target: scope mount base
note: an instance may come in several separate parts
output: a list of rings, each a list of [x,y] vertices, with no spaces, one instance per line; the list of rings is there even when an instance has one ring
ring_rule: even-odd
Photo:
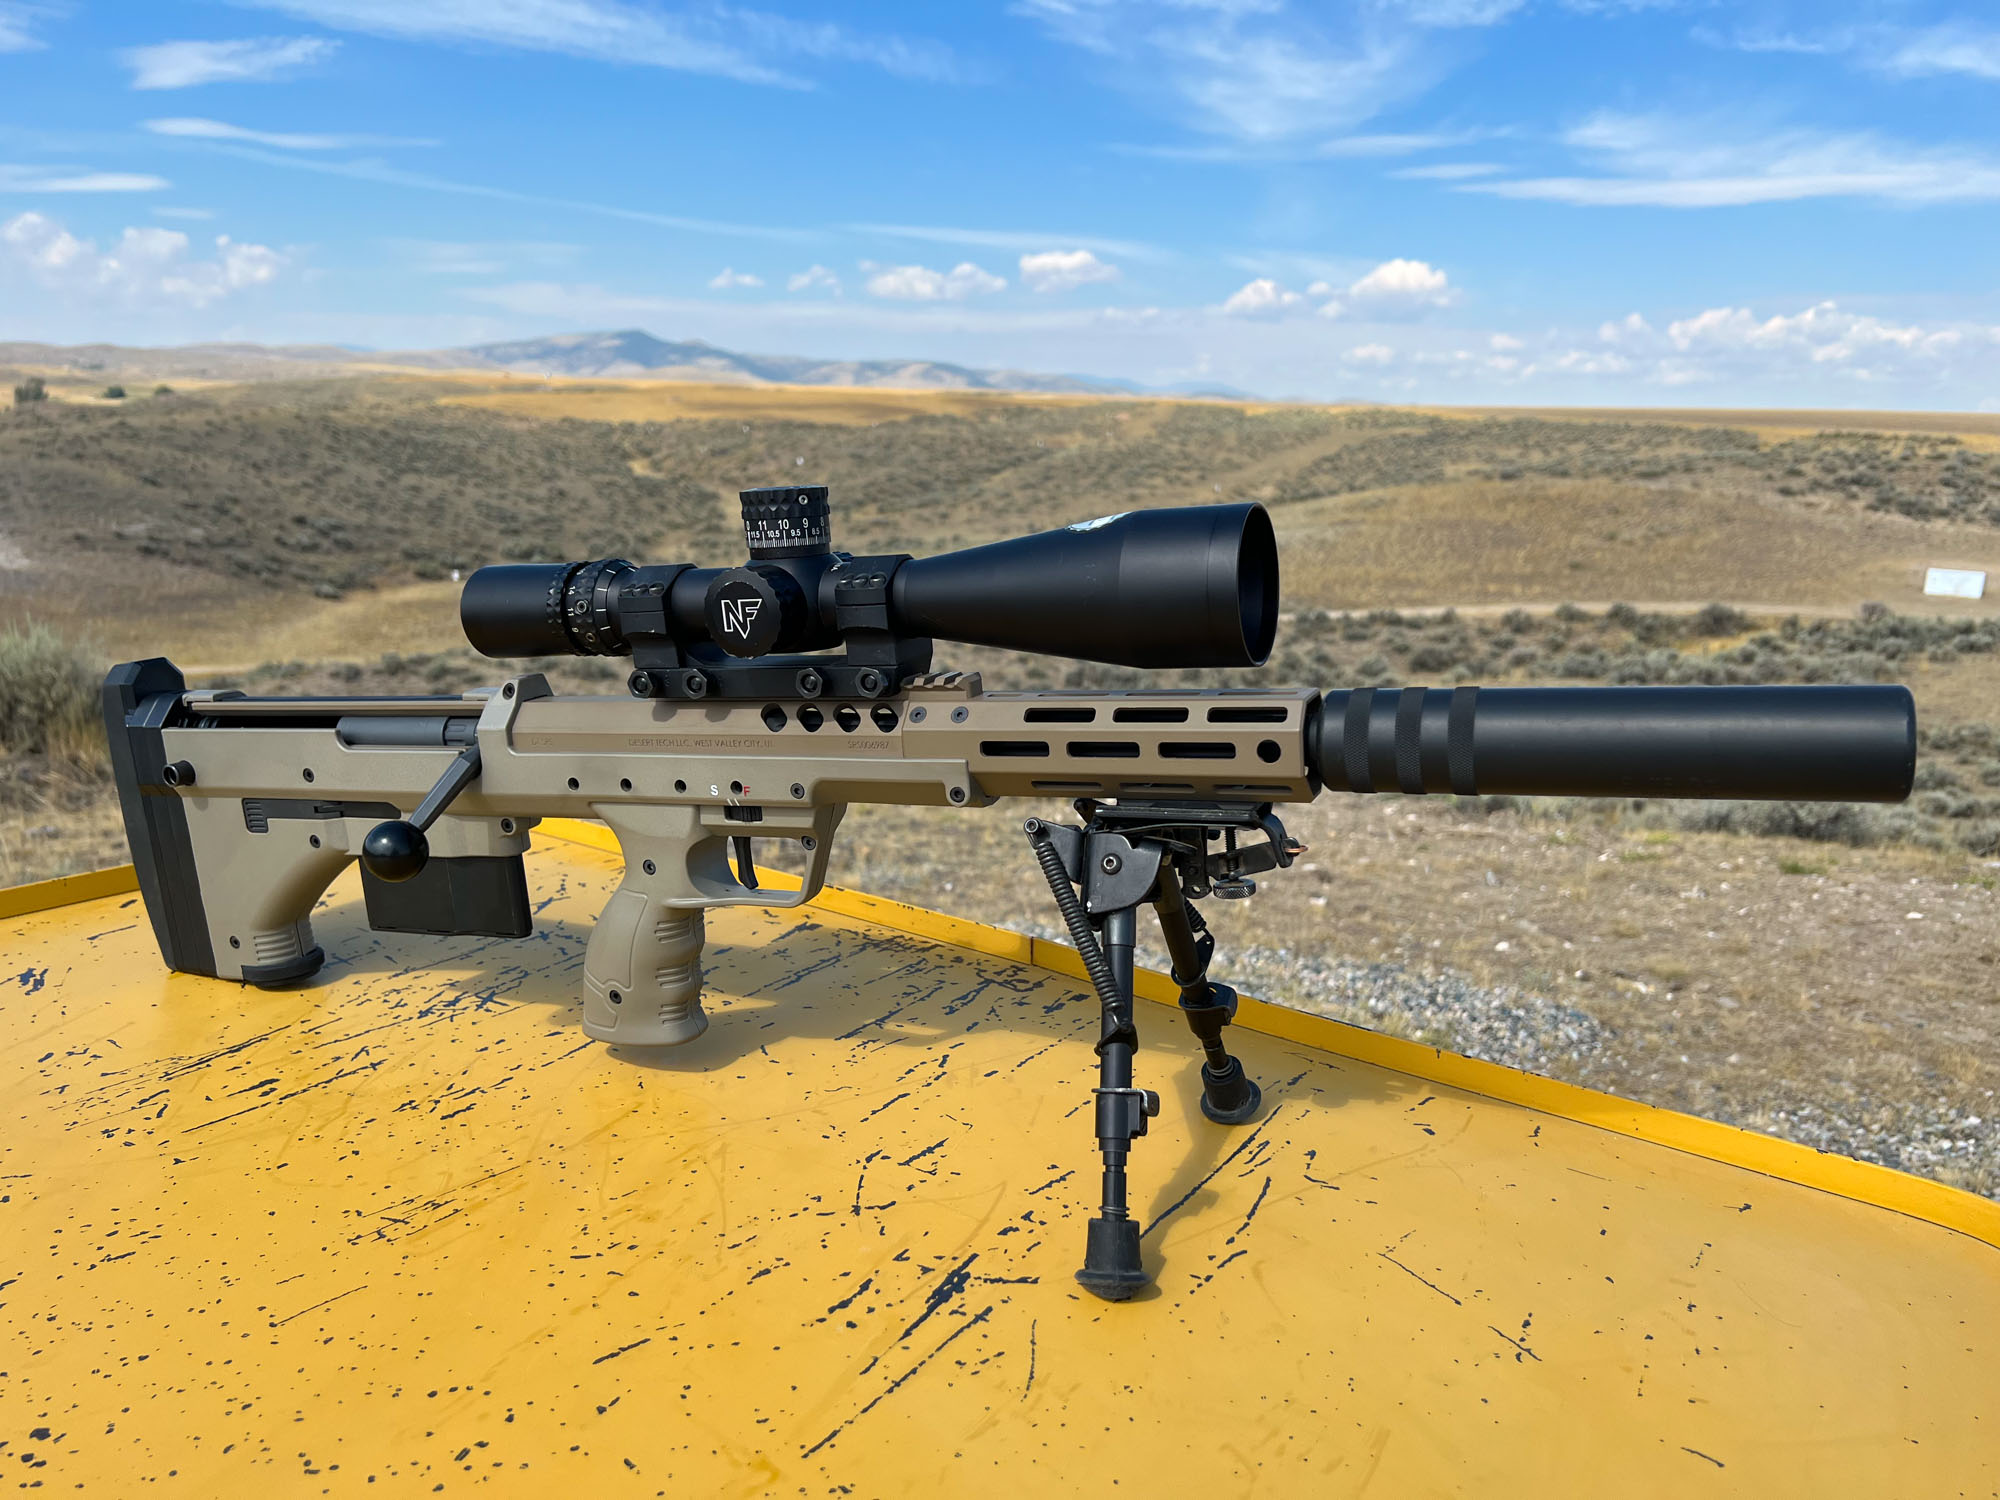
[[[897,695],[907,680],[930,672],[931,640],[897,640],[889,650],[852,649],[839,655],[777,654],[740,660],[705,648],[652,647],[635,641],[628,688],[634,697],[686,701],[760,701],[800,699],[877,701]]]

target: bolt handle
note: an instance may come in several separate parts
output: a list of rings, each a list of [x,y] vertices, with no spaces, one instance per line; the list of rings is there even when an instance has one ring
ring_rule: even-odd
[[[390,820],[376,825],[364,838],[360,858],[366,871],[378,879],[393,883],[407,881],[421,872],[429,859],[429,847],[424,831],[408,821]]]
[[[397,884],[416,877],[426,866],[430,854],[425,832],[459,795],[480,774],[481,754],[476,742],[462,750],[407,821],[393,819],[379,824],[365,836],[360,857],[365,870],[379,879]]]

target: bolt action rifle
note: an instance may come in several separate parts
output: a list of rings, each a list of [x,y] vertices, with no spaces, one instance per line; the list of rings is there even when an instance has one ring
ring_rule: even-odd
[[[326,886],[357,856],[369,925],[383,931],[526,937],[532,926],[522,857],[539,818],[599,818],[615,833],[627,866],[587,945],[583,1029],[589,1037],[634,1048],[670,1047],[700,1036],[704,912],[719,906],[798,907],[821,891],[842,813],[853,802],[979,808],[1004,797],[1070,797],[1080,824],[1027,820],[1027,839],[1102,1006],[1094,1128],[1102,1158],[1102,1198],[1077,1280],[1113,1301],[1146,1285],[1125,1165],[1159,1098],[1134,1083],[1133,953],[1139,908],[1158,916],[1186,1020],[1204,1050],[1202,1113],[1222,1126],[1253,1119],[1261,1094],[1222,1041],[1237,996],[1207,975],[1215,943],[1195,904],[1204,897],[1241,898],[1301,853],[1273,810],[1326,792],[1901,801],[1911,789],[1916,745],[1913,699],[1903,686],[985,691],[977,674],[931,670],[934,638],[1144,668],[1253,667],[1266,661],[1279,623],[1278,556],[1271,520],[1256,504],[1137,511],[931,558],[849,556],[831,549],[827,489],[794,485],[742,494],[749,562],[726,569],[615,560],[480,568],[460,600],[466,636],[487,657],[629,656],[628,697],[557,697],[538,673],[456,697],[270,698],[191,690],[165,658],[114,667],[103,695],[114,768],[140,885],[165,961],[176,970],[272,987],[308,979],[323,963],[308,916]],[[754,839],[788,839],[804,853],[796,891],[759,882]]]

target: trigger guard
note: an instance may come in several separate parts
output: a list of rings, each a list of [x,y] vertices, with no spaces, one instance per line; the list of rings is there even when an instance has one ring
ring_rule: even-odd
[[[746,905],[778,909],[796,908],[810,902],[822,890],[829,869],[834,834],[846,810],[844,803],[810,809],[810,822],[801,819],[788,825],[775,819],[760,823],[727,823],[719,827],[703,819],[704,838],[685,853],[687,890],[668,896],[663,904],[674,907],[712,907]],[[747,887],[738,879],[730,848],[730,840],[741,837],[775,839],[808,846],[805,872],[796,891],[765,885]]]

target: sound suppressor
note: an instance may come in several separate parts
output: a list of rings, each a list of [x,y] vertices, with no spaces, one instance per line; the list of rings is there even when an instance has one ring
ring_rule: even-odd
[[[1901,802],[1913,788],[1917,722],[1911,693],[1902,685],[1815,686],[1366,689],[1325,693],[1312,758],[1328,790],[1378,792],[1811,801]]]

